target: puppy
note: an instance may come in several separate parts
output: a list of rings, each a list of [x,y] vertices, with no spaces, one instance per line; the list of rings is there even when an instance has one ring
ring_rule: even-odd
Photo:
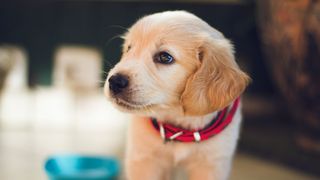
[[[232,159],[238,139],[241,117],[239,97],[245,89],[249,81],[249,77],[241,71],[235,61],[233,47],[229,41],[221,33],[193,14],[183,11],[168,11],[143,17],[132,26],[124,36],[123,54],[119,63],[110,71],[105,84],[105,93],[109,100],[119,109],[133,114],[133,120],[130,122],[125,166],[127,178],[133,180],[155,180],[170,179],[170,172],[174,166],[179,165],[185,168],[190,180],[223,180],[227,179],[231,168]]]

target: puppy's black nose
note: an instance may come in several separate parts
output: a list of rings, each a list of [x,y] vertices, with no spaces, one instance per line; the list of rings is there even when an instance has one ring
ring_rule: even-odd
[[[115,94],[117,94],[121,92],[128,86],[129,82],[128,77],[121,74],[116,74],[112,76],[108,79],[109,85],[109,89]]]

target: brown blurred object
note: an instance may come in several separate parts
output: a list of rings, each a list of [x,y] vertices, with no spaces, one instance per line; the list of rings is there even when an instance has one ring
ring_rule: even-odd
[[[260,28],[264,50],[267,60],[268,67],[278,88],[287,101],[292,117],[296,120],[298,127],[296,139],[297,145],[305,151],[315,153],[320,155],[320,0],[262,0],[258,1],[258,21]]]
[[[4,46],[0,47],[0,97],[2,92],[7,76],[9,73],[13,65],[12,55],[10,47],[2,47]]]

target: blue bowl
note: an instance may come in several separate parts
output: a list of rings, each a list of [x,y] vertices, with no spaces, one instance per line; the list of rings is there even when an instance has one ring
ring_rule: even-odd
[[[119,173],[119,165],[118,161],[114,158],[99,156],[92,156],[70,155],[60,155],[51,157],[46,161],[45,166],[45,170],[50,180],[111,180],[116,179]]]

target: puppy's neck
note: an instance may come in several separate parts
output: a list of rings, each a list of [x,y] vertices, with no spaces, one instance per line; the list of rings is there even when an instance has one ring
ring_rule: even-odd
[[[155,115],[153,117],[157,119],[160,122],[166,123],[186,129],[191,130],[202,129],[206,126],[217,116],[218,112],[216,111],[211,113],[210,113],[203,116],[186,116],[182,115],[182,113],[167,112],[163,112]]]

